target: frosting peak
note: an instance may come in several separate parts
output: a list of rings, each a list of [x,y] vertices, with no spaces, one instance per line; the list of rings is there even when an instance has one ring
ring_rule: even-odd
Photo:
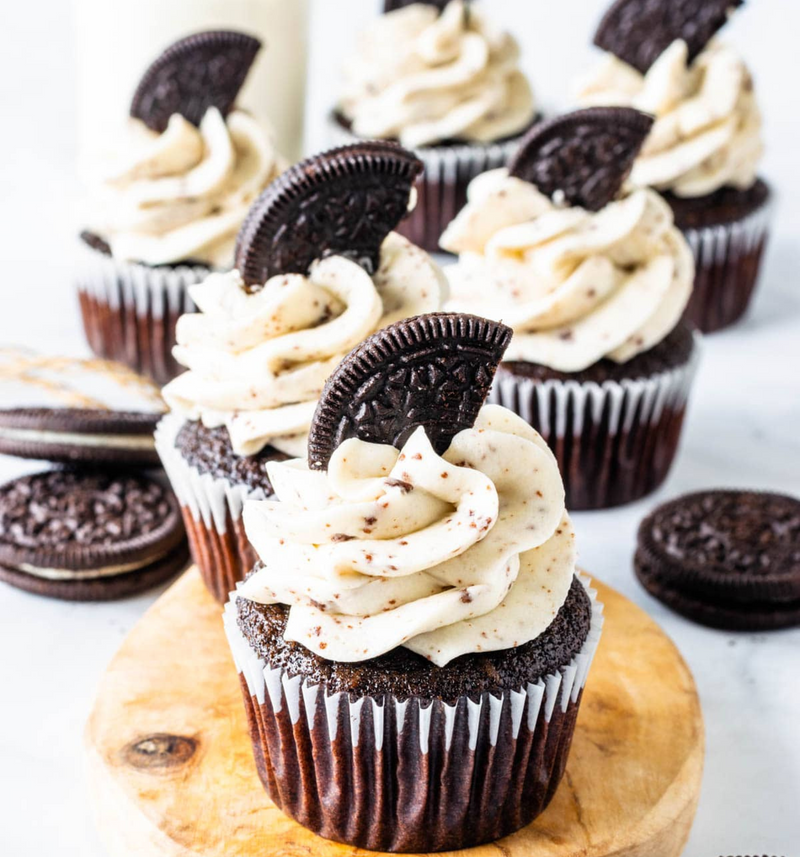
[[[287,166],[260,125],[246,113],[234,111],[225,119],[216,108],[209,108],[198,129],[178,113],[172,116],[164,133],[153,132],[137,119],[130,119],[127,150],[108,171],[96,193],[92,229],[108,241],[114,257],[156,265],[193,260],[223,269],[232,266],[235,237],[252,201]]]
[[[352,123],[354,133],[364,137],[394,139],[411,148],[453,139],[483,142],[496,141],[523,131],[534,119],[535,109],[530,86],[518,67],[519,47],[510,34],[493,30],[473,3],[468,10],[462,0],[451,0],[442,13],[426,3],[415,3],[379,17],[360,39],[356,54],[345,67],[346,87],[340,110]]]
[[[297,274],[273,277],[257,292],[248,292],[238,271],[214,274],[188,290],[200,312],[181,316],[176,328],[175,358],[189,370],[164,387],[163,394],[168,405],[188,418],[201,419],[208,426],[226,425],[236,455],[254,455],[269,443],[290,454],[303,454],[307,432],[324,383],[343,357],[371,333],[402,318],[439,309],[446,293],[446,279],[427,254],[392,232],[381,247],[381,266],[372,278],[358,264],[336,255],[315,263],[307,277]]]
[[[763,150],[760,113],[755,97],[752,78],[745,64],[733,49],[714,40],[690,64],[688,48],[684,41],[678,40],[663,52],[645,75],[610,54],[583,83],[577,99],[585,106],[613,105],[630,106],[656,115],[656,122],[636,161],[629,180],[631,186],[668,190],[681,197],[705,196],[725,186],[746,189],[754,183]]]
[[[285,635],[327,659],[353,662],[375,657],[402,645],[442,666],[462,654],[514,647],[534,639],[549,626],[565,599],[575,570],[574,534],[564,507],[564,489],[555,459],[540,436],[521,419],[498,406],[485,406],[473,428],[458,433],[443,457],[436,453],[420,427],[401,449],[350,439],[335,451],[327,472],[310,471],[302,460],[267,465],[279,501],[248,502],[244,510],[245,531],[265,564],[239,589],[239,595],[261,603],[279,603],[291,606]]]
[[[458,264],[448,269],[453,292],[452,307],[502,320],[514,329],[514,337],[504,359],[536,362],[564,372],[580,371],[606,357],[622,363],[665,339],[679,321],[691,293],[695,269],[690,248],[674,225],[670,206],[654,190],[639,190],[595,213],[576,207],[560,208],[532,185],[509,175],[505,169],[483,174],[470,185],[467,205],[442,236],[442,247],[460,255]]]

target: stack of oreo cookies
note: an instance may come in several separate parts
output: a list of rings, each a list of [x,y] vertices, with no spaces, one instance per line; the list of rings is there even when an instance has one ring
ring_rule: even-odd
[[[0,486],[0,580],[32,593],[69,600],[108,600],[132,595],[169,579],[188,563],[188,549],[178,503],[164,481],[144,471],[160,466],[152,435],[164,408],[157,388],[128,369],[105,361],[39,357],[9,350],[0,355],[0,453],[27,459],[41,459],[56,465],[44,471],[16,479]]]

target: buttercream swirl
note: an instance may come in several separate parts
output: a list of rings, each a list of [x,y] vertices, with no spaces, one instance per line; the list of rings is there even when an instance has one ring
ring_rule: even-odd
[[[565,600],[574,575],[576,558],[573,529],[564,506],[564,489],[556,461],[542,438],[525,421],[499,406],[485,406],[473,428],[458,433],[443,457],[434,451],[423,428],[418,428],[401,449],[349,439],[333,453],[327,472],[311,471],[302,460],[267,465],[279,501],[246,502],[243,516],[248,536],[264,564],[239,590],[239,595],[261,603],[279,603],[291,606],[284,636],[329,660],[351,662],[366,660],[402,645],[442,666],[460,655],[515,647],[536,638],[550,625]]]
[[[493,142],[520,132],[532,122],[536,112],[530,85],[518,66],[519,48],[511,34],[493,29],[473,3],[468,10],[462,0],[451,0],[440,15],[432,5],[416,3],[378,17],[360,38],[354,57],[345,65],[345,93],[339,109],[352,123],[353,132],[367,138],[396,139],[411,149],[447,140]]]
[[[231,267],[236,234],[254,198],[288,166],[276,151],[270,137],[256,120],[244,112],[234,111],[225,119],[216,108],[209,108],[198,129],[179,114],[173,114],[164,133],[154,132],[137,119],[130,119],[127,146],[118,163],[110,167],[96,191],[89,226],[109,243],[113,257],[152,265],[171,264],[188,260],[201,262],[215,268]]]
[[[675,328],[688,301],[694,279],[694,263],[690,248],[674,224],[671,208],[656,192],[642,188],[594,213],[578,207],[559,207],[529,183],[510,176],[503,168],[480,175],[469,185],[467,205],[443,234],[441,246],[460,255],[458,263],[447,270],[453,292],[452,307],[504,321],[515,333],[504,359],[536,362],[560,371],[581,371],[605,357],[621,363],[656,345]]]
[[[182,316],[176,326],[175,358],[188,369],[162,390],[168,406],[190,419],[201,419],[209,427],[226,425],[236,455],[254,455],[269,443],[289,454],[303,454],[308,428],[325,381],[347,353],[377,330],[403,318],[440,309],[448,288],[443,273],[427,254],[393,232],[382,244],[379,270],[372,276],[351,260],[334,256],[315,263],[308,276],[290,275],[272,277],[258,292],[247,291],[238,271],[214,274],[188,291],[200,311]]]
[[[713,41],[689,65],[687,44],[677,39],[657,60],[645,75],[610,54],[583,84],[578,95],[582,105],[628,105],[656,116],[655,124],[634,165],[629,182],[631,186],[668,190],[681,197],[701,197],[726,186],[745,189],[754,184],[763,150],[760,113],[754,92],[753,80],[744,62],[732,48]]]

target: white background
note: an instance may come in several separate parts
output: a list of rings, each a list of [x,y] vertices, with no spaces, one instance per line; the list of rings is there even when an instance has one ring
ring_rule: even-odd
[[[800,5],[793,0],[752,0],[727,30],[726,38],[738,45],[752,65],[766,120],[767,154],[763,171],[780,193],[780,206],[761,289],[749,318],[738,329],[708,338],[680,458],[666,486],[656,495],[621,511],[576,515],[583,566],[646,608],[674,638],[696,675],[705,714],[708,752],[700,809],[687,857],[746,853],[800,855],[800,631],[736,636],[698,628],[669,613],[640,589],[631,571],[636,524],[656,502],[684,491],[720,485],[768,488],[800,494],[800,164],[798,106]],[[0,274],[3,279],[0,344],[21,343],[51,352],[85,352],[68,271],[74,231],[76,136],[75,55],[71,4],[64,0],[2,1],[0,64]],[[80,773],[80,735],[96,682],[119,643],[156,594],[111,605],[71,605],[37,599],[0,585],[0,854],[15,857],[104,854],[91,831]],[[527,66],[544,108],[567,104],[573,72],[590,62],[589,41],[604,0],[487,0],[499,19],[507,22],[524,45]],[[313,0],[308,149],[322,147],[322,116],[335,97],[337,62],[351,46],[354,27],[374,13],[374,0]],[[6,479],[30,469],[29,464],[0,459],[0,476]]]

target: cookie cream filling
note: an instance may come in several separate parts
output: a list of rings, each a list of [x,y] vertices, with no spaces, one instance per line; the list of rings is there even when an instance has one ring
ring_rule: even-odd
[[[580,87],[578,99],[583,106],[615,105],[633,107],[656,116],[655,124],[634,165],[629,181],[631,186],[668,190],[680,197],[701,197],[727,186],[745,190],[754,184],[763,150],[760,113],[754,92],[753,80],[744,62],[733,49],[716,41],[711,43],[689,64],[687,44],[677,39],[656,61],[645,75],[610,54]]]
[[[99,434],[51,431],[44,430],[11,428],[0,426],[0,437],[11,440],[49,444],[68,444],[72,446],[98,447],[128,449],[155,449],[155,441],[152,435]]]
[[[86,570],[80,570],[61,568],[43,567],[22,563],[17,566],[18,570],[36,577],[49,580],[83,580],[98,579],[116,576],[140,570],[152,565],[166,556],[168,552],[164,551],[144,559],[129,563],[115,564],[96,569]]]
[[[172,116],[165,131],[159,135],[137,119],[131,119],[126,150],[103,178],[93,201],[94,216],[90,218],[90,228],[107,241],[115,258],[154,265],[169,264],[190,260],[225,269],[232,266],[235,236],[249,208],[260,192],[285,169],[286,164],[276,151],[272,140],[257,121],[244,112],[234,111],[225,119],[216,108],[209,108],[198,129],[178,113]]]
[[[566,599],[575,571],[576,558],[573,529],[564,505],[564,489],[556,461],[542,438],[523,420],[499,406],[484,406],[473,428],[458,433],[442,457],[434,451],[423,428],[418,428],[401,449],[351,439],[338,446],[326,472],[309,470],[304,460],[267,464],[277,501],[249,501],[243,510],[246,533],[264,564],[237,590],[239,595],[259,603],[290,605],[285,637],[332,661],[364,661],[402,645],[442,666],[460,655],[516,647],[538,637],[550,624]]]
[[[188,291],[201,312],[183,315],[177,323],[175,358],[189,370],[164,387],[163,394],[168,406],[189,419],[201,419],[207,427],[226,425],[236,455],[254,455],[269,444],[291,455],[304,455],[306,436],[324,383],[345,355],[375,331],[400,319],[440,309],[447,293],[447,280],[429,255],[393,232],[382,244],[379,270],[372,276],[355,263],[343,257],[331,257],[315,263],[308,275],[273,276],[260,290],[248,293],[238,272],[214,274]]]
[[[671,208],[657,193],[648,189],[637,190],[595,213],[576,207],[560,207],[527,182],[509,176],[505,168],[480,175],[469,185],[467,205],[441,238],[442,247],[460,255],[458,263],[447,270],[452,290],[451,308],[497,319],[512,327],[515,333],[504,359],[535,362],[566,373],[580,371],[606,357],[622,364],[666,338],[680,320],[691,293],[695,266],[690,248],[674,224]]]
[[[353,132],[364,138],[397,139],[406,147],[421,147],[452,139],[476,142],[493,142],[521,132],[533,121],[536,111],[530,85],[518,66],[520,52],[516,41],[510,34],[491,27],[475,3],[467,8],[463,0],[452,0],[440,15],[435,7],[419,2],[381,16],[361,35],[356,52],[345,67],[345,93],[339,111],[351,122]]]

